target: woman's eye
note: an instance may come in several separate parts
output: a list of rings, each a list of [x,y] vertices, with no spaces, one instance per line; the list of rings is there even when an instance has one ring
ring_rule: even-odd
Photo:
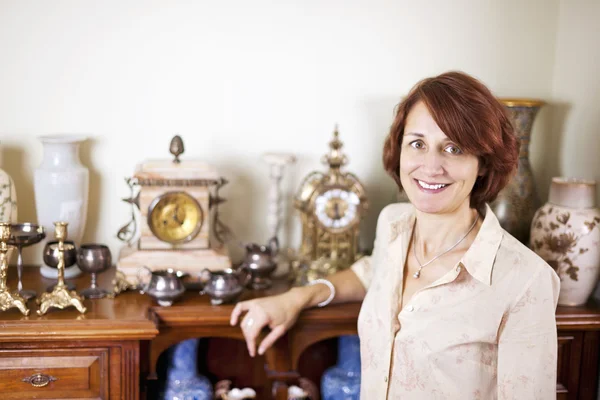
[[[418,140],[410,143],[410,146],[416,149],[421,149],[425,146],[424,145],[420,140]]]
[[[458,154],[462,154],[462,150],[456,146],[455,146],[451,145],[453,146],[448,146],[445,151],[451,154],[457,155]]]

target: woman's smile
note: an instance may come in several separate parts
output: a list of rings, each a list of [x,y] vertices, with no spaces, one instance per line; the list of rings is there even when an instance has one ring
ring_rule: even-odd
[[[422,191],[426,193],[433,193],[431,194],[439,193],[443,191],[449,186],[452,184],[436,183],[432,183],[416,179],[413,180],[417,183],[417,185],[421,190]]]

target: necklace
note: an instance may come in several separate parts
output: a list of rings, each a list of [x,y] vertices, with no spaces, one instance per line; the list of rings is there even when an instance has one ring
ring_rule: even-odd
[[[474,228],[479,218],[479,214],[477,214],[476,218],[472,225],[466,233],[453,245],[446,250],[436,256],[424,264],[421,264],[417,256],[416,249],[416,234],[414,235],[413,244],[413,250],[414,256],[417,261],[419,265],[419,270],[414,273],[413,277],[417,279],[420,277],[421,271],[424,267],[428,265],[443,255],[447,253],[453,249],[461,243],[469,234]]]

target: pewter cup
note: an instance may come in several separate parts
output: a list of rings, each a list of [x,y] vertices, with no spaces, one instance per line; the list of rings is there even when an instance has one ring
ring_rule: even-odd
[[[246,268],[236,270],[229,268],[224,270],[211,272],[210,270],[206,269],[202,271],[201,278],[206,281],[204,285],[204,289],[199,293],[204,294],[208,294],[211,299],[211,304],[216,305],[233,302],[237,299],[242,292],[244,287],[250,278],[250,275]]]
[[[57,268],[58,264],[58,241],[54,240],[55,241],[48,241],[44,247],[43,254],[43,260],[46,265],[53,268]],[[75,264],[77,260],[77,250],[73,240],[64,240],[64,255],[65,269]],[[75,285],[71,282],[65,282],[69,290],[75,290]],[[48,292],[52,292],[55,285],[51,285],[46,289]]]
[[[186,275],[172,269],[153,271],[149,268],[143,265],[138,272],[139,282],[142,282],[143,286],[140,293],[146,293],[157,300],[158,304],[162,306],[171,306],[175,300],[184,294],[185,288],[181,279],[179,279]],[[143,284],[143,280],[139,273],[144,269],[150,273],[150,278],[147,283]]]
[[[26,301],[36,296],[36,292],[33,290],[27,290],[23,289],[22,277],[23,269],[23,263],[22,252],[24,247],[28,247],[38,243],[46,237],[43,226],[30,223],[16,223],[10,225],[10,238],[7,243],[16,247],[18,251],[17,271],[18,273],[18,292]]]
[[[112,258],[110,250],[106,245],[93,243],[81,245],[77,250],[77,264],[82,271],[91,274],[91,286],[83,290],[80,294],[87,298],[96,299],[106,297],[108,293],[106,290],[97,287],[97,274],[106,271],[112,264]]]
[[[263,290],[269,288],[271,285],[270,275],[273,273],[277,266],[275,259],[279,249],[277,238],[273,237],[267,246],[251,243],[246,245],[246,256],[243,262],[242,266],[246,268],[250,271],[252,277],[251,284],[252,289],[257,290]]]

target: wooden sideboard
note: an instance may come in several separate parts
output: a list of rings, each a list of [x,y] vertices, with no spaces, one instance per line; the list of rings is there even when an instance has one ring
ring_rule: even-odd
[[[125,292],[114,299],[86,300],[87,314],[81,315],[75,309],[53,310],[41,318],[35,314],[36,304],[30,300],[31,315],[25,318],[15,309],[0,313],[0,391],[3,399],[137,399],[156,392],[156,383],[161,371],[156,370],[161,353],[171,345],[188,338],[204,337],[199,352],[199,371],[214,382],[222,379],[232,379],[237,386],[250,386],[256,388],[260,399],[287,400],[287,387],[303,377],[317,384],[324,370],[336,362],[336,336],[356,333],[356,320],[360,307],[358,303],[308,310],[301,315],[296,325],[263,356],[249,357],[239,328],[228,325],[232,305],[212,306],[207,297],[190,291],[172,307],[159,307],[147,296],[134,292]],[[591,303],[584,307],[558,307],[557,324],[559,332],[558,391],[558,399],[596,399],[600,337],[600,306]],[[27,267],[24,276],[25,287],[40,292],[53,282],[40,276],[37,267]],[[287,289],[286,283],[277,282],[273,289],[263,292],[245,292],[242,299],[278,293]],[[99,276],[100,285],[109,289],[114,269]],[[89,285],[89,276],[82,276],[75,281],[79,291]],[[43,387],[37,387],[23,380],[38,375],[38,382],[47,382]],[[14,268],[10,269],[9,286],[16,287]]]

